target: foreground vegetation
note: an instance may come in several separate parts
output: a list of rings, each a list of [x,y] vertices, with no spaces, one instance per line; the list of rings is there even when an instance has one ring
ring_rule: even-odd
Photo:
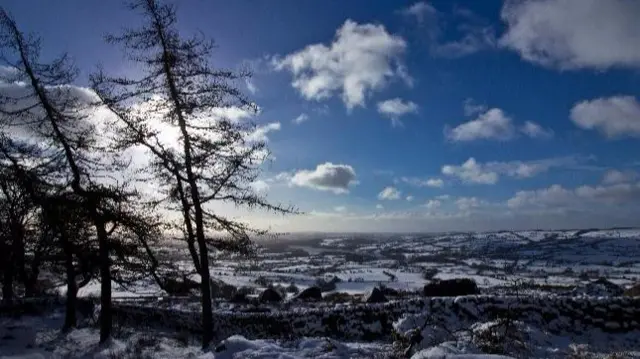
[[[75,311],[77,291],[96,277],[100,279],[100,341],[105,342],[112,333],[112,282],[125,283],[144,277],[153,278],[159,286],[170,290],[173,282],[171,267],[158,260],[154,254],[159,239],[167,234],[187,243],[195,271],[199,275],[203,331],[202,346],[208,345],[213,335],[209,251],[230,251],[251,255],[250,235],[264,233],[212,210],[211,203],[224,202],[283,213],[293,212],[291,208],[268,204],[251,186],[268,154],[265,143],[251,135],[256,125],[225,115],[229,109],[253,113],[257,108],[233,85],[250,75],[246,72],[214,68],[210,65],[212,43],[203,37],[184,37],[177,30],[177,19],[174,7],[155,0],[134,0],[127,5],[141,17],[141,27],[105,37],[106,42],[119,46],[132,65],[142,69],[137,78],[123,78],[111,75],[100,69],[91,75],[90,88],[77,85],[78,73],[68,53],[52,60],[41,56],[41,40],[37,35],[24,33],[8,12],[0,9],[0,180],[0,240],[2,260],[3,302],[10,303],[16,295],[37,296],[42,275],[62,276],[66,283],[67,308],[63,329],[68,330],[76,325]],[[166,133],[175,134],[174,138],[166,139]]]

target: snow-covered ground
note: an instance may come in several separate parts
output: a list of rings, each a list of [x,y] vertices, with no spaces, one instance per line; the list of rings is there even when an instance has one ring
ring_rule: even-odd
[[[116,328],[115,338],[104,344],[99,346],[99,334],[96,328],[88,327],[73,330],[66,335],[59,332],[64,318],[62,311],[56,311],[45,316],[39,317],[25,316],[18,319],[0,318],[0,359],[84,358],[108,359],[127,358],[133,359],[144,358],[157,358],[176,359],[181,358],[204,359],[239,359],[243,358],[266,359],[322,358],[327,359],[358,358],[381,358],[390,357],[392,349],[390,344],[374,343],[347,343],[325,338],[302,338],[290,341],[260,340],[248,340],[241,336],[230,337],[207,350],[202,350],[197,342],[198,338],[186,334],[131,328]]]
[[[18,319],[0,318],[0,359],[83,358],[102,358],[106,359],[127,358],[180,358],[203,359],[275,359],[320,358],[328,359],[365,358],[396,358],[404,354],[413,359],[455,358],[462,359],[537,358],[640,358],[640,333],[608,334],[597,330],[578,335],[554,335],[534,327],[517,323],[511,335],[521,341],[511,341],[504,345],[508,356],[482,353],[482,333],[495,324],[491,322],[474,324],[467,330],[451,333],[437,327],[427,327],[422,331],[423,339],[410,353],[405,353],[398,347],[388,343],[364,343],[344,342],[327,338],[301,338],[286,341],[266,340],[249,340],[239,335],[232,336],[203,351],[197,344],[197,338],[184,333],[175,333],[147,328],[143,329],[116,327],[115,338],[102,345],[98,344],[99,335],[97,329],[88,327],[73,330],[65,335],[59,331],[63,315],[62,311],[55,311],[45,316],[35,317],[25,316]],[[394,325],[401,334],[405,328],[413,328],[413,318],[404,318]]]
[[[484,294],[504,295],[515,282],[533,284],[528,291],[566,295],[582,294],[587,284],[603,276],[623,289],[640,282],[640,229],[620,230],[564,231],[536,231],[399,235],[379,234],[373,235],[357,234],[308,234],[261,242],[257,258],[250,260],[220,255],[214,258],[210,271],[213,278],[249,291],[255,299],[269,284],[285,287],[293,285],[300,290],[315,285],[318,280],[338,278],[335,289],[325,292],[325,296],[337,292],[353,295],[361,295],[379,285],[408,292],[410,296],[419,296],[423,286],[434,279],[473,278]],[[125,328],[106,346],[98,346],[97,330],[87,327],[75,330],[66,335],[59,335],[61,314],[57,312],[44,317],[0,318],[0,358],[60,358],[65,357],[144,358],[383,358],[399,352],[388,342],[348,343],[326,338],[301,338],[292,341],[248,340],[238,336],[231,337],[215,350],[201,351],[196,338],[180,333]],[[524,325],[521,330],[529,333],[530,354],[515,357],[540,358],[603,358],[616,351],[627,351],[621,358],[634,357],[640,347],[640,333],[607,334],[593,330],[580,336],[540,334],[543,329]],[[459,335],[430,343],[416,351],[414,358],[496,358],[496,356],[484,356],[468,337]],[[114,297],[129,300],[144,296],[156,297],[166,295],[153,281],[144,280],[125,287],[113,284]],[[170,261],[186,271],[193,270],[185,247],[174,243],[162,250],[161,258]],[[78,292],[81,297],[99,295],[100,283],[92,282]],[[198,310],[198,301],[168,302],[173,309]],[[236,307],[217,301],[218,310],[232,310]],[[492,323],[477,322],[472,329],[478,331]],[[302,304],[287,301],[286,308],[290,309]],[[271,309],[277,311],[285,308],[275,305]],[[199,281],[198,275],[191,275],[191,279]],[[294,294],[289,292],[286,299],[291,299]]]

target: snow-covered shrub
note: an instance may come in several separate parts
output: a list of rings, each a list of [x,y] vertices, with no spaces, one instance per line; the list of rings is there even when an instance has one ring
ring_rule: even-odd
[[[483,323],[476,323],[471,327],[473,343],[485,353],[494,354],[506,354],[521,357],[529,352],[529,337],[528,333],[532,330],[531,327],[520,321],[514,321],[507,318],[500,319]]]

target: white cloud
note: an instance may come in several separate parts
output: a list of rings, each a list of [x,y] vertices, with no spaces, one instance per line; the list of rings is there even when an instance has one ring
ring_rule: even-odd
[[[401,125],[399,118],[405,115],[418,112],[418,106],[414,102],[410,101],[406,101],[406,102],[399,98],[394,98],[377,103],[377,109],[380,114],[389,118],[392,120],[392,125],[395,126]]]
[[[406,43],[401,37],[389,34],[382,25],[368,24],[359,24],[351,20],[346,20],[342,27],[337,30],[334,41],[328,46],[321,43],[310,45],[301,50],[288,55],[283,58],[273,58],[273,64],[277,70],[289,70],[293,76],[292,86],[299,91],[304,98],[311,100],[321,100],[326,99],[336,94],[340,94],[345,105],[349,109],[358,106],[364,107],[367,95],[374,91],[380,90],[393,78],[406,78],[406,71],[401,65],[400,59],[406,48]]]
[[[254,94],[258,92],[258,89],[251,79],[246,79],[245,82],[247,89],[251,94]]]
[[[528,205],[557,205],[569,202],[573,195],[570,191],[557,184],[555,184],[547,188],[530,191],[519,191],[511,198],[507,201],[507,205],[512,208],[524,207]]]
[[[308,120],[309,118],[309,116],[307,114],[303,113],[299,115],[298,115],[292,122],[296,124],[300,124]]]
[[[450,195],[445,194],[443,195],[436,196],[436,199],[443,201],[449,200],[451,198]]]
[[[339,212],[344,212],[348,209],[344,206],[336,206],[335,208],[334,206],[334,211]]]
[[[604,175],[602,181],[603,184],[617,184],[622,183],[631,182],[638,179],[639,175],[636,171],[630,170],[626,170],[622,171],[618,170],[608,170]]]
[[[618,184],[594,186],[583,186],[572,189],[567,189],[560,185],[555,184],[547,188],[529,191],[520,191],[507,201],[507,205],[511,208],[538,207],[539,208],[565,208],[582,209],[589,208],[595,205],[611,205],[636,204],[640,197],[640,183],[618,183]]]
[[[527,136],[533,138],[549,139],[549,138],[553,137],[554,133],[551,129],[545,129],[537,123],[529,121],[526,121],[524,125],[520,129],[521,132]]]
[[[430,187],[435,187],[440,188],[444,186],[444,182],[442,179],[436,178],[432,178],[427,180],[426,185]]]
[[[442,202],[441,201],[436,199],[437,200],[428,200],[424,205],[427,209],[432,210],[436,209],[440,207]]]
[[[378,199],[383,200],[396,200],[400,198],[401,194],[401,193],[398,189],[389,186],[389,187],[384,188],[378,195]]]
[[[473,208],[475,208],[479,207],[484,204],[486,203],[476,197],[459,197],[455,202],[459,210],[463,211],[467,211]]]
[[[443,179],[437,178],[432,178],[426,179],[426,180],[414,177],[401,177],[401,181],[414,186],[419,187],[432,187],[439,188],[443,187],[444,183]]]
[[[493,108],[481,114],[474,120],[461,124],[452,129],[444,129],[448,138],[453,141],[470,141],[484,139],[490,139],[506,141],[514,138],[515,132],[514,127],[512,123],[512,119],[505,114],[500,108]]]
[[[472,157],[459,166],[451,165],[446,165],[442,167],[442,172],[443,174],[460,178],[463,182],[483,184],[495,184],[498,180],[498,173],[487,169],[482,165],[477,163],[475,159]]]
[[[247,107],[227,106],[229,107],[218,107],[210,109],[207,114],[215,119],[226,120],[236,122],[251,118],[261,111],[259,109],[255,110],[251,108]]]
[[[609,138],[614,138],[626,136],[640,137],[640,104],[634,96],[616,96],[607,98],[598,98],[593,100],[580,102],[574,105],[569,116],[575,125],[583,129],[592,130],[597,130]]]
[[[247,140],[252,141],[263,141],[265,142],[269,140],[267,136],[269,132],[281,130],[281,126],[279,122],[273,122],[275,123],[270,123],[264,126],[258,127],[248,136]]]
[[[295,173],[291,179],[291,183],[297,186],[310,188],[318,190],[329,191],[333,192],[337,194],[342,193],[348,193],[350,186],[356,184],[356,173],[350,165],[327,163],[317,165],[316,170],[302,170]]]
[[[270,188],[269,184],[266,181],[262,180],[257,180],[253,182],[252,181],[251,185],[256,192],[261,193],[266,193]]]
[[[272,181],[283,182],[290,182],[293,176],[291,173],[287,172],[281,172],[279,173],[271,179],[268,179]]]
[[[412,202],[415,198],[414,196],[410,195],[406,197],[406,199],[408,202]]]
[[[478,163],[473,157],[470,158],[461,165],[446,165],[442,167],[442,173],[451,176],[456,177],[463,181],[468,183],[491,184],[497,183],[500,175],[503,175],[515,178],[529,178],[548,171],[553,168],[569,168],[576,167],[582,162],[588,159],[587,157],[573,156],[566,156],[528,161],[518,161]]]
[[[377,204],[376,207],[376,209],[384,209],[384,206],[381,204]]]
[[[640,2],[636,0],[548,0],[523,1],[510,0],[505,2],[501,15],[508,28],[500,40],[500,44],[517,52],[526,60],[546,66],[562,69],[579,69],[583,68],[606,69],[613,67],[636,68],[640,67],[640,16]]]

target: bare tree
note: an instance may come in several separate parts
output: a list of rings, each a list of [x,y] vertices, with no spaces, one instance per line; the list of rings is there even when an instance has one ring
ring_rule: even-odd
[[[47,144],[46,157],[63,158],[63,165],[52,182],[70,192],[74,199],[72,203],[89,221],[95,232],[95,238],[98,245],[101,287],[100,342],[110,338],[112,325],[111,304],[111,253],[115,248],[109,237],[116,227],[122,213],[113,211],[121,204],[134,200],[136,193],[127,189],[126,185],[106,177],[108,173],[121,171],[124,164],[100,142],[100,136],[95,124],[92,120],[95,98],[90,91],[71,86],[77,74],[76,69],[66,55],[49,62],[41,62],[39,39],[21,32],[14,21],[4,10],[0,9],[0,46],[4,65],[11,70],[14,81],[19,80],[21,85],[16,92],[4,95],[0,100],[2,120],[5,127],[16,126],[31,139]]]
[[[3,276],[2,280],[3,288],[3,302],[8,304],[12,303],[14,296],[14,282],[16,282],[19,275],[22,280],[26,279],[25,257],[25,245],[27,234],[27,222],[30,216],[33,212],[33,206],[24,190],[16,182],[10,172],[3,170],[0,173],[0,252]]]
[[[173,6],[153,0],[137,0],[130,3],[131,10],[140,12],[145,21],[140,28],[126,31],[120,35],[107,37],[107,42],[121,45],[129,59],[145,73],[138,79],[110,77],[101,72],[92,77],[92,86],[103,102],[117,116],[120,130],[119,147],[123,149],[142,145],[150,155],[150,165],[165,195],[165,202],[169,209],[178,210],[182,215],[181,225],[196,269],[201,277],[203,348],[213,340],[213,329],[209,266],[209,248],[239,252],[248,252],[252,249],[250,235],[258,235],[266,232],[214,212],[208,204],[218,201],[230,202],[236,205],[283,213],[294,212],[292,208],[269,204],[264,197],[255,192],[251,184],[259,174],[260,166],[268,155],[264,141],[254,139],[251,135],[256,128],[255,124],[224,116],[225,110],[245,111],[253,114],[257,109],[234,85],[235,81],[244,79],[249,73],[215,69],[209,64],[213,44],[200,36],[185,38],[178,33],[176,12]],[[175,146],[159,137],[172,131],[176,133]]]

